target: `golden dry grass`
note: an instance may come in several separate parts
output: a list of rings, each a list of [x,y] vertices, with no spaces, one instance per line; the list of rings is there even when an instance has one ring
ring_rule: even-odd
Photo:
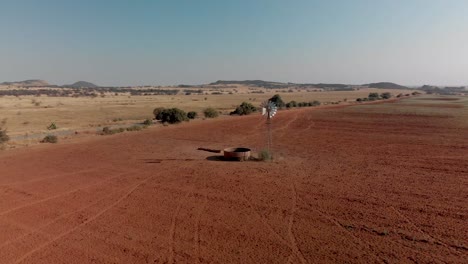
[[[138,121],[142,121],[147,118],[152,118],[152,110],[157,107],[177,107],[187,111],[196,111],[200,113],[204,108],[213,107],[227,114],[244,101],[250,102],[256,105],[276,94],[275,90],[267,90],[259,88],[253,89],[264,93],[248,93],[254,90],[243,87],[236,87],[237,92],[232,88],[223,88],[223,95],[194,95],[186,95],[182,93],[175,95],[133,96],[122,94],[118,95],[108,94],[104,97],[86,97],[74,98],[70,97],[24,96],[17,97],[9,96],[0,97],[0,120],[7,118],[7,127],[10,135],[22,135],[28,133],[45,132],[49,124],[53,122],[61,129],[84,129],[96,126]],[[342,101],[346,98],[349,102],[361,97],[366,97],[371,92],[383,93],[388,91],[395,95],[401,93],[408,93],[412,91],[398,90],[362,89],[357,91],[317,92],[300,91],[288,92],[284,90],[279,93],[285,102],[293,100],[298,102],[318,100],[323,103]],[[207,92],[212,93],[208,88]],[[121,119],[122,121],[114,122]]]

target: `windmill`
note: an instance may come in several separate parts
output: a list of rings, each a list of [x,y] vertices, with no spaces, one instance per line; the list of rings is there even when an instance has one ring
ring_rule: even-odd
[[[275,115],[277,112],[277,107],[275,103],[271,101],[265,101],[261,104],[262,110],[262,115],[265,116],[266,116],[267,120],[266,125],[267,123],[268,139],[268,151],[271,151],[272,138],[271,131],[271,120]]]

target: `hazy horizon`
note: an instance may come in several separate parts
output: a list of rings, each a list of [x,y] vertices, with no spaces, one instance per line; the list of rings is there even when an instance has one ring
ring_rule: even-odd
[[[105,86],[203,84],[223,80],[258,80],[301,83],[332,83],[361,84],[387,81],[409,86],[428,84],[443,86],[468,86],[468,15],[468,1],[459,0],[445,1],[434,0],[356,1],[243,1],[227,2],[205,0],[199,1],[119,1],[105,2],[60,0],[31,1],[7,1],[1,1],[0,32],[5,40],[0,43],[0,56],[3,62],[0,66],[0,82],[39,79],[61,85],[83,80]]]

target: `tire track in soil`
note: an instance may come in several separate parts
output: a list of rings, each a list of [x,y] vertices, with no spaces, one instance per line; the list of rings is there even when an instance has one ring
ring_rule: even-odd
[[[290,243],[293,248],[293,249],[300,258],[301,263],[307,263],[306,259],[297,245],[295,236],[293,230],[294,218],[297,208],[297,202],[298,196],[296,188],[295,183],[292,184],[293,196],[293,203],[291,211],[291,214],[288,225],[288,235],[290,242]],[[289,259],[292,260],[291,256]]]
[[[327,220],[335,225],[341,229],[345,231],[345,233],[352,237],[359,244],[370,251],[367,252],[369,253],[376,258],[375,259],[382,263],[388,263],[388,261],[377,255],[374,251],[372,247],[369,243],[364,241],[360,238],[356,236],[353,234],[342,225],[334,218],[330,215],[321,211],[310,206],[311,209],[316,212],[321,217]],[[303,203],[304,201],[307,205],[307,202],[303,200]]]
[[[11,225],[19,228],[24,230],[28,232],[30,232],[35,229],[29,226],[19,223],[16,222],[7,218],[3,217],[4,218],[0,220],[4,223],[7,223]],[[1,249],[1,245],[0,243],[0,247]]]
[[[299,119],[300,115],[303,112],[296,112],[298,113],[294,113],[294,117],[292,118],[288,121],[282,126],[277,128],[273,128],[272,131],[277,133],[280,132],[280,134],[276,137],[280,138],[284,137],[287,132],[288,129],[291,124],[295,122]]]
[[[196,218],[195,223],[195,231],[194,238],[196,250],[196,259],[197,263],[200,263],[200,219],[208,203],[208,196],[206,178],[204,178],[203,183],[203,189],[204,187],[203,196],[203,202],[199,208]]]
[[[392,210],[392,211],[406,222],[420,233],[427,237],[431,239],[432,241],[428,240],[430,243],[440,245],[444,247],[453,253],[458,254],[456,255],[460,256],[460,252],[447,243],[431,235],[424,231],[415,224],[412,220],[407,217],[399,210],[382,199],[373,195],[372,196],[372,197],[384,204],[384,205]]]
[[[431,242],[434,244],[441,245],[453,253],[458,254],[456,255],[460,256],[460,252],[452,247],[452,246],[433,236],[432,236],[421,229],[412,221],[407,217],[399,210],[395,208],[396,207],[390,205],[389,208],[393,210],[397,215],[403,219],[420,233],[430,238],[436,242]]]
[[[48,234],[40,230],[43,229],[43,228],[55,223],[61,219],[65,218],[69,216],[77,213],[92,207],[104,200],[121,191],[125,190],[125,188],[122,188],[109,194],[98,200],[71,212],[63,214],[36,228],[30,228],[28,233],[14,239],[3,242],[5,243],[0,244],[0,249],[10,244],[20,240],[30,235],[37,234],[35,233],[40,233],[45,235],[48,236]]]
[[[54,242],[68,235],[77,230],[81,227],[86,225],[94,221],[107,212],[113,208],[118,204],[127,198],[130,197],[133,192],[137,190],[137,188],[149,180],[153,176],[148,176],[147,178],[141,181],[136,184],[131,188],[122,196],[116,201],[97,213],[97,214],[89,218],[85,221],[71,229],[68,230],[56,236],[50,240],[27,252],[13,263],[17,264],[21,262],[30,256],[42,249],[48,246]]]
[[[275,231],[271,225],[267,223],[261,214],[257,211],[253,205],[246,197],[246,193],[242,190],[242,196],[252,210],[259,219],[260,221],[278,240],[290,249],[292,254],[293,254],[298,258],[302,260],[300,253],[296,252],[293,245],[292,245],[277,232]]]
[[[175,247],[175,231],[177,227],[177,218],[179,214],[184,200],[188,199],[189,198],[191,194],[193,194],[195,187],[195,183],[199,176],[197,176],[194,181],[194,183],[189,189],[186,193],[183,198],[179,199],[179,202],[174,213],[171,218],[171,223],[169,233],[170,243],[169,250],[168,263],[170,264],[174,263]],[[191,171],[190,175],[194,175],[195,169]]]
[[[97,186],[105,182],[107,182],[114,179],[119,177],[122,175],[129,173],[130,172],[124,172],[110,178],[102,180],[92,184],[83,186],[64,192],[45,198],[19,206],[0,212],[0,217],[8,214],[14,211],[27,207],[45,202],[70,194],[93,187],[93,186]]]
[[[57,178],[64,176],[64,177],[77,174],[82,173],[90,172],[104,169],[105,170],[110,169],[112,168],[104,167],[102,168],[95,169],[97,168],[81,170],[57,175],[53,176],[35,179],[28,180],[24,181],[19,181],[10,183],[0,184],[0,187],[10,187],[19,185],[43,181],[43,180],[47,180]]]

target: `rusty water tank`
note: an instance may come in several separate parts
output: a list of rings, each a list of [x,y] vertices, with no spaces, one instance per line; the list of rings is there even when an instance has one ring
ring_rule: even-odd
[[[223,154],[224,152],[224,158],[229,159],[234,159],[242,161],[245,161],[249,159],[251,154],[251,149],[242,147],[239,147],[235,148],[228,148],[224,149]]]

